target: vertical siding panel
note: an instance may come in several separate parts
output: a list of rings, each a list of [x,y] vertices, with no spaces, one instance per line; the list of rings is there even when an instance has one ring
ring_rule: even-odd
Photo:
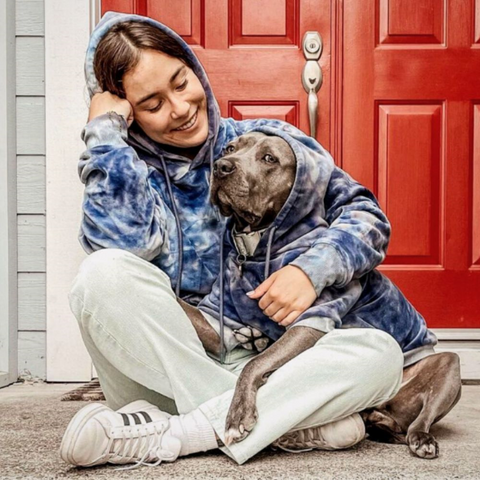
[[[46,379],[46,332],[42,331],[27,332],[19,331],[18,340],[19,374],[21,375],[30,374],[41,379]]]
[[[16,36],[44,36],[44,0],[16,0]]]
[[[45,178],[45,156],[17,156],[17,214],[45,214],[46,181]]]
[[[45,97],[23,97],[17,96],[17,154],[26,155],[45,155]]]
[[[30,331],[32,330],[41,331],[46,331],[46,306],[45,299],[46,277],[46,273],[18,273],[18,300],[19,304],[18,313],[18,331]]]
[[[45,272],[45,260],[46,254],[45,237],[45,215],[17,215],[18,241],[18,272]]]
[[[45,49],[43,37],[16,37],[16,92],[17,96],[25,95],[32,96],[45,96],[45,91],[44,71],[45,65]]]

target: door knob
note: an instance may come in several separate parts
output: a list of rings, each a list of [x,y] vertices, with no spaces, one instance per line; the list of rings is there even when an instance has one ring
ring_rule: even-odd
[[[323,75],[318,60],[320,59],[323,49],[323,43],[319,32],[310,31],[305,33],[302,44],[303,46],[303,51],[306,61],[302,74],[302,83],[305,90],[308,95],[308,111],[310,127],[310,134],[314,139],[316,135],[318,116],[318,101],[317,94],[323,83]]]

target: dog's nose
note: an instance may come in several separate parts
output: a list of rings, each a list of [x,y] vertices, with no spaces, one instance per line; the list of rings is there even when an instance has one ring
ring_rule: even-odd
[[[226,159],[221,159],[214,163],[213,168],[213,172],[214,176],[221,178],[225,177],[233,173],[236,169],[235,165],[233,163]]]

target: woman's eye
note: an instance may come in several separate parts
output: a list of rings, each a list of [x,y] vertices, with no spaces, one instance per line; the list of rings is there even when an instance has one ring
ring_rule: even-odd
[[[159,103],[157,106],[151,109],[147,109],[147,111],[151,112],[155,112],[159,110],[162,104],[163,103]]]
[[[177,87],[178,88],[176,89],[181,91],[185,89],[188,83],[188,80],[185,80],[182,84]]]
[[[275,158],[271,155],[270,154],[266,154],[263,158],[266,162],[270,163],[274,163],[276,162],[276,158]]]
[[[228,153],[233,153],[235,149],[233,145],[229,145],[225,148],[225,152]]]

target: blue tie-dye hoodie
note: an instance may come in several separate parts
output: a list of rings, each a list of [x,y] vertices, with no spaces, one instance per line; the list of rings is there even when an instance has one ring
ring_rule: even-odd
[[[147,17],[109,12],[104,15],[92,34],[86,54],[85,73],[89,97],[101,91],[93,70],[94,53],[101,38],[115,23],[132,20],[150,23],[174,38],[186,52],[206,93],[209,129],[208,138],[193,160],[172,152],[146,136],[134,122],[128,130],[124,117],[112,113],[99,116],[88,123],[81,133],[87,149],[81,156],[79,163],[79,177],[85,185],[82,221],[79,236],[80,243],[88,254],[103,248],[118,248],[127,250],[153,263],[167,274],[178,296],[196,306],[211,290],[220,270],[220,239],[225,235],[226,221],[209,201],[210,174],[213,162],[221,157],[226,144],[243,133],[267,127],[269,132],[286,133],[310,164],[318,162],[317,171],[326,175],[322,193],[317,196],[326,223],[322,224],[321,235],[315,240],[308,232],[308,222],[300,228],[305,228],[304,248],[291,263],[302,269],[310,279],[318,295],[329,285],[345,288],[353,279],[360,279],[382,262],[385,256],[390,234],[390,225],[371,192],[353,180],[334,164],[328,152],[316,141],[288,123],[277,120],[261,119],[239,121],[222,118],[205,71],[192,50],[181,37],[163,24]],[[423,345],[424,336],[420,335],[413,349]],[[265,245],[268,235],[260,241]],[[299,196],[298,201],[308,200]],[[286,224],[278,227],[288,229]]]
[[[282,137],[290,146],[296,158],[296,171],[295,180],[288,197],[276,218],[261,235],[259,242],[251,256],[246,257],[244,248],[237,248],[234,239],[234,217],[229,218],[224,238],[226,254],[220,267],[220,275],[209,294],[199,303],[198,308],[232,329],[237,329],[247,325],[255,328],[274,341],[281,337],[287,329],[299,326],[308,326],[326,333],[336,328],[376,328],[386,331],[398,341],[405,354],[405,365],[409,365],[432,353],[436,338],[427,328],[423,318],[389,279],[376,270],[369,271],[360,277],[351,273],[355,267],[352,263],[358,260],[351,237],[340,232],[352,231],[352,225],[358,221],[359,231],[365,228],[361,218],[371,215],[366,203],[351,212],[349,225],[345,227],[329,216],[325,209],[326,196],[332,179],[338,172],[330,155],[316,144],[303,142],[303,135],[292,129],[285,130],[266,126],[256,126],[255,131]],[[266,316],[258,305],[258,300],[249,298],[246,293],[253,290],[272,273],[287,265],[294,265],[303,268],[303,255],[322,245],[333,245],[342,256],[340,265],[335,263],[336,257],[317,267],[331,273],[324,276],[325,287],[311,307],[304,312],[287,328],[280,325]],[[357,184],[344,176],[344,190],[348,190]],[[332,239],[330,222],[340,233]],[[381,231],[382,221],[377,221],[370,224]],[[363,233],[371,234],[372,230]]]

